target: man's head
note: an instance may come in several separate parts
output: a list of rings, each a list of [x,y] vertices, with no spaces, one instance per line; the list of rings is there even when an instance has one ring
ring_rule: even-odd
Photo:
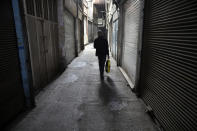
[[[103,35],[103,33],[100,29],[98,32],[98,37],[102,37]]]

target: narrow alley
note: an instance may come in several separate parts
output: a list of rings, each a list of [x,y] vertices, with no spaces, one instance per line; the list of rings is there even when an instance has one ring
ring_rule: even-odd
[[[117,131],[197,131],[197,13],[197,0],[1,0],[0,9],[0,121],[0,131]],[[111,69],[109,62],[111,59]],[[103,77],[103,71],[106,73]]]
[[[145,106],[141,100],[137,98],[134,93],[132,93],[130,88],[119,70],[116,65],[115,61],[112,59],[112,68],[110,73],[105,75],[105,79],[102,83],[99,76],[98,64],[97,59],[95,56],[95,50],[92,44],[86,47],[85,51],[80,54],[80,56],[74,59],[72,63],[68,65],[68,67],[62,75],[55,80],[40,92],[36,99],[37,106],[16,124],[17,125],[10,130],[15,131],[156,131],[155,125],[145,111]]]

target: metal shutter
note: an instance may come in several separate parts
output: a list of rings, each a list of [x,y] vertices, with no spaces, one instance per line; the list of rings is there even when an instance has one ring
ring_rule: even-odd
[[[128,0],[124,5],[124,32],[123,45],[122,62],[122,66],[129,76],[132,82],[135,83],[136,69],[137,56],[137,52],[139,41],[140,25],[140,20],[143,7],[143,3],[142,0]]]
[[[92,26],[93,26],[92,22],[88,21],[88,39],[89,43],[93,42],[93,37]]]
[[[113,28],[112,41],[112,55],[115,59],[116,61],[117,59],[117,41],[118,27],[118,20],[117,20],[113,22]]]
[[[147,104],[151,106],[154,112],[156,117],[159,121],[166,131],[197,131],[197,0],[150,0],[146,2],[145,9],[144,32],[143,36],[142,61],[142,65],[140,83],[140,92],[142,97]]]
[[[82,34],[81,29],[81,23],[82,23],[79,19],[78,21],[78,53],[82,52],[81,51],[81,43],[82,45],[81,41],[82,42],[81,38]]]
[[[97,37],[98,28],[96,24],[93,24],[93,31],[94,35],[93,33],[93,39],[96,39]]]
[[[74,17],[67,11],[66,10],[64,14],[65,30],[65,46],[64,44],[65,51],[66,55],[65,53],[67,64],[71,62],[74,59],[75,55],[75,39],[74,35],[75,37],[74,24]]]
[[[22,88],[22,84],[20,72],[19,60],[18,55],[17,40],[16,36],[15,25],[13,16],[13,12],[11,2],[11,0],[2,0],[0,6],[0,18],[1,16],[0,25],[0,127],[14,116],[23,108],[24,102],[24,93]]]

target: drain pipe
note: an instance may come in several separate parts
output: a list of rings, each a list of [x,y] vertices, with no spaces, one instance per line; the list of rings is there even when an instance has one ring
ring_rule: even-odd
[[[21,71],[22,83],[23,88],[25,97],[26,105],[29,109],[30,108],[35,106],[34,98],[31,92],[31,88],[30,81],[28,74],[28,69],[27,62],[26,62],[28,58],[27,59],[27,55],[25,45],[24,35],[21,16],[19,4],[19,0],[12,0],[12,4],[14,16],[15,25],[17,38],[17,42],[19,57]]]

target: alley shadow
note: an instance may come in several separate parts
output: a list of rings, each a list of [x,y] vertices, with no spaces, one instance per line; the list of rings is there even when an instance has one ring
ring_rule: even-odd
[[[0,131],[12,131],[12,129],[16,128],[17,125],[28,116],[29,113],[33,111],[34,108],[30,108],[28,109],[23,109],[23,111],[22,111],[18,114],[15,116],[16,117],[12,119],[5,124],[2,128],[2,130],[0,127]]]
[[[99,97],[101,100],[104,106],[105,105],[106,105],[112,101],[115,100],[119,99],[118,97],[118,93],[116,89],[116,87],[113,81],[110,77],[106,77],[108,78],[105,80],[101,81],[99,89]]]

